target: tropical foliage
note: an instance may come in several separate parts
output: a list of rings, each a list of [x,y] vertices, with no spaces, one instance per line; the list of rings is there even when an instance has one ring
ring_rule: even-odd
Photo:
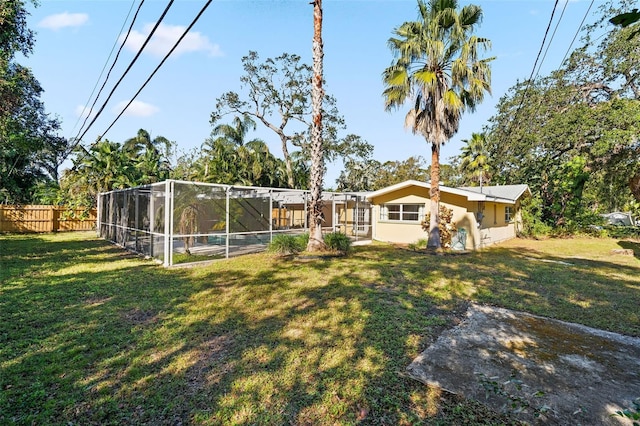
[[[29,68],[16,62],[16,54],[28,56],[32,53],[36,35],[27,27],[26,1],[17,1],[4,1],[0,3],[0,203],[23,203],[38,202],[38,196],[50,196],[51,190],[56,188],[58,177],[58,168],[70,152],[68,141],[58,135],[60,124],[57,118],[51,118],[45,111],[44,105],[40,98],[43,89]]]
[[[205,182],[273,187],[281,187],[286,186],[287,178],[284,162],[273,155],[265,142],[259,139],[245,140],[249,130],[255,130],[256,124],[249,116],[234,117],[232,125],[226,124],[219,124],[214,127],[211,136],[203,144],[198,168],[199,172],[192,179]],[[297,170],[301,167],[297,162],[293,162],[292,170]]]
[[[429,247],[440,247],[440,239],[438,230],[440,162],[440,147],[449,140],[458,130],[462,114],[466,111],[473,111],[476,105],[482,101],[485,93],[490,92],[490,58],[484,59],[479,57],[481,51],[490,47],[490,41],[472,34],[482,18],[481,7],[468,5],[459,10],[457,0],[418,0],[419,17],[417,21],[406,22],[394,30],[394,37],[389,39],[388,44],[396,58],[395,62],[383,72],[383,79],[386,87],[383,93],[386,110],[396,109],[408,102],[411,106],[405,118],[405,126],[411,128],[413,133],[422,135],[431,146],[431,222],[429,232]]]
[[[97,141],[88,148],[78,145],[72,168],[63,172],[60,182],[60,193],[59,198],[63,203],[72,205],[95,206],[98,193],[135,186],[148,184],[165,180],[169,178],[171,173],[170,156],[174,143],[161,136],[152,138],[146,130],[140,129],[135,137],[128,139],[123,143],[114,142],[107,139]]]
[[[614,28],[595,46],[592,36],[601,27],[597,23],[589,27],[584,38],[585,44],[572,53],[563,67],[542,78],[517,84],[501,99],[487,129],[487,152],[493,181],[500,184],[527,183],[540,200],[541,220],[548,225],[570,231],[581,229],[598,221],[597,213],[616,211],[631,211],[636,215],[640,214],[640,143],[640,55],[640,37],[630,37],[631,28]],[[602,16],[610,16],[615,11],[609,3],[602,6]]]
[[[248,55],[242,58],[243,69],[245,73],[240,79],[242,86],[248,88],[247,93],[229,92],[225,93],[217,99],[214,111],[211,115],[211,124],[216,125],[225,115],[249,116],[275,133],[278,137],[285,166],[287,187],[301,189],[304,185],[299,180],[295,162],[296,156],[306,162],[310,162],[312,157],[311,133],[312,125],[312,86],[313,68],[307,64],[303,63],[299,55],[285,53],[275,58],[271,58],[261,61],[257,52],[251,50]],[[350,134],[342,137],[338,134],[346,128],[345,121],[338,111],[335,98],[323,93],[321,100],[322,118],[323,161],[332,162],[340,158],[352,158],[365,157],[372,152],[373,147],[356,135]]]
[[[486,147],[486,136],[482,133],[472,133],[471,139],[461,141],[465,144],[462,148],[460,156],[460,168],[463,173],[465,184],[473,186],[477,185],[481,187],[490,180],[489,175],[488,159]]]

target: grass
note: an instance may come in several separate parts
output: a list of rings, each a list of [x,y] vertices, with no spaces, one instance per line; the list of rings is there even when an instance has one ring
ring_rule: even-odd
[[[516,309],[640,337],[640,242],[590,239],[533,241],[517,240],[464,256],[436,256],[379,244],[354,248],[350,256],[303,261],[278,259],[266,253],[239,257],[196,268],[167,270],[95,238],[93,233],[60,234],[0,236],[0,424],[192,424],[196,425],[349,424],[516,424],[510,419],[488,410],[482,404],[439,392],[407,378],[403,369],[447,327],[453,326],[470,301]],[[613,248],[634,248],[635,256],[610,255]]]

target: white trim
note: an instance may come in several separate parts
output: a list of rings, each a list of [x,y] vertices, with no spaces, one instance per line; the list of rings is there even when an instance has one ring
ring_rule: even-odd
[[[367,195],[367,199],[370,201],[374,198],[406,188],[411,186],[415,186],[426,189],[430,189],[431,187],[429,183],[412,180],[408,180],[373,192]],[[441,192],[444,192],[465,197],[470,201],[483,201],[487,200],[486,194],[477,193],[470,191],[463,190],[440,185],[439,187]]]

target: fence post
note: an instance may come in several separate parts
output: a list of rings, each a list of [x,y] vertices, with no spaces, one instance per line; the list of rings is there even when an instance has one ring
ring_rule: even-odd
[[[229,257],[229,240],[230,226],[229,222],[230,218],[230,191],[232,187],[230,186],[226,188],[226,206],[225,217],[226,235],[225,242],[226,240],[225,249],[225,258],[228,259]]]
[[[51,219],[49,232],[57,232],[58,224],[57,212],[54,206],[49,206],[48,212]]]
[[[167,267],[171,265],[172,259],[171,260],[173,239],[172,232],[172,206],[173,208],[172,201],[173,197],[171,193],[171,180],[167,180],[165,183],[165,206],[164,241],[164,259],[163,266]]]

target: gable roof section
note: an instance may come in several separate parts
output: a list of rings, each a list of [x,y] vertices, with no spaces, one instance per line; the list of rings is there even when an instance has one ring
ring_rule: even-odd
[[[509,204],[513,204],[526,192],[530,192],[527,184],[521,185],[484,186],[481,193],[479,187],[466,187],[454,188],[440,185],[440,191],[465,197],[469,201],[495,201]],[[370,201],[375,198],[384,195],[412,186],[428,189],[430,189],[430,183],[413,180],[409,180],[386,187],[368,194],[366,198]]]

